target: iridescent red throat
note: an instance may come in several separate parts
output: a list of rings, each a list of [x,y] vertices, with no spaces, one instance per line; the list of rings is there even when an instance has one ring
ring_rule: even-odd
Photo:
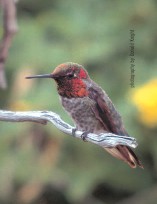
[[[86,84],[83,82],[84,81],[78,78],[75,78],[70,80],[66,79],[62,80],[58,79],[56,80],[58,87],[57,86],[58,90],[58,93],[62,96],[69,98],[71,98],[84,97],[88,95],[88,90],[86,88]]]

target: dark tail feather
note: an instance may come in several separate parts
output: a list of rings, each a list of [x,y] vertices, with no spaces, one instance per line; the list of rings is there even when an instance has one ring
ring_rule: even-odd
[[[127,147],[126,147],[134,159],[136,163],[140,168],[144,169],[144,168],[141,162],[131,148]]]
[[[120,146],[118,146],[114,148],[105,148],[105,150],[111,154],[113,156],[119,159],[124,161],[124,162],[128,163],[128,165],[132,168],[136,168],[137,165],[142,168],[144,168],[141,162],[137,157],[133,151],[131,150],[132,149],[126,146],[118,145]]]

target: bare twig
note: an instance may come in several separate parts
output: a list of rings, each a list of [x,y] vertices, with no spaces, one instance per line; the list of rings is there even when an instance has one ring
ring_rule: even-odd
[[[0,121],[15,122],[35,122],[43,124],[45,124],[49,122],[53,123],[58,129],[65,133],[69,135],[73,135],[72,133],[73,127],[66,123],[61,119],[59,115],[50,111],[32,111],[16,112],[0,110]],[[98,135],[91,133],[89,133],[86,138],[86,140],[102,147],[114,147],[118,145],[124,145],[129,146],[133,148],[137,148],[137,143],[135,138],[131,137],[125,136],[116,135],[111,133],[103,133]],[[82,139],[81,135],[84,133],[80,131],[76,131],[75,133],[75,137]]]
[[[16,11],[15,1],[13,0],[0,0],[0,3],[2,7],[3,11],[3,20],[4,30],[2,40],[0,46],[0,88],[6,88],[6,81],[4,68],[6,59],[8,55],[9,48],[11,44],[12,39],[14,35],[17,31]]]

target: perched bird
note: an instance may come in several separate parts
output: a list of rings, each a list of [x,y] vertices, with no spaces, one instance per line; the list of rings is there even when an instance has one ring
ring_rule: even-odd
[[[38,75],[26,77],[27,79],[36,78],[50,78],[54,79],[57,84],[57,89],[60,96],[62,105],[72,118],[75,124],[77,129],[84,132],[88,132],[97,134],[106,132],[110,132],[115,134],[129,136],[125,129],[120,115],[116,110],[112,102],[104,90],[93,81],[90,78],[87,72],[83,67],[83,66],[76,63],[68,62],[59,65],[55,69],[51,74]],[[141,161],[137,157],[130,147],[121,145],[119,145],[113,148],[105,148],[105,150],[115,157],[127,163],[130,167],[134,168],[138,165],[139,167],[143,168]]]

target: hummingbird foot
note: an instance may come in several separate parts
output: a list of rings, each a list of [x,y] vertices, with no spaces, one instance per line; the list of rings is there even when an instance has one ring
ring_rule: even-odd
[[[86,139],[86,138],[88,134],[89,132],[90,134],[90,131],[86,131],[82,133],[84,134],[81,135],[81,139],[85,142],[87,142]],[[78,129],[77,128],[73,128],[72,131],[72,136],[75,137],[75,133]]]
[[[82,140],[85,142],[87,142],[86,138],[88,134],[89,132],[90,134],[90,131],[86,131],[82,133],[84,134],[81,135]]]
[[[77,128],[73,128],[72,131],[72,136],[75,137],[75,133],[77,130]]]

